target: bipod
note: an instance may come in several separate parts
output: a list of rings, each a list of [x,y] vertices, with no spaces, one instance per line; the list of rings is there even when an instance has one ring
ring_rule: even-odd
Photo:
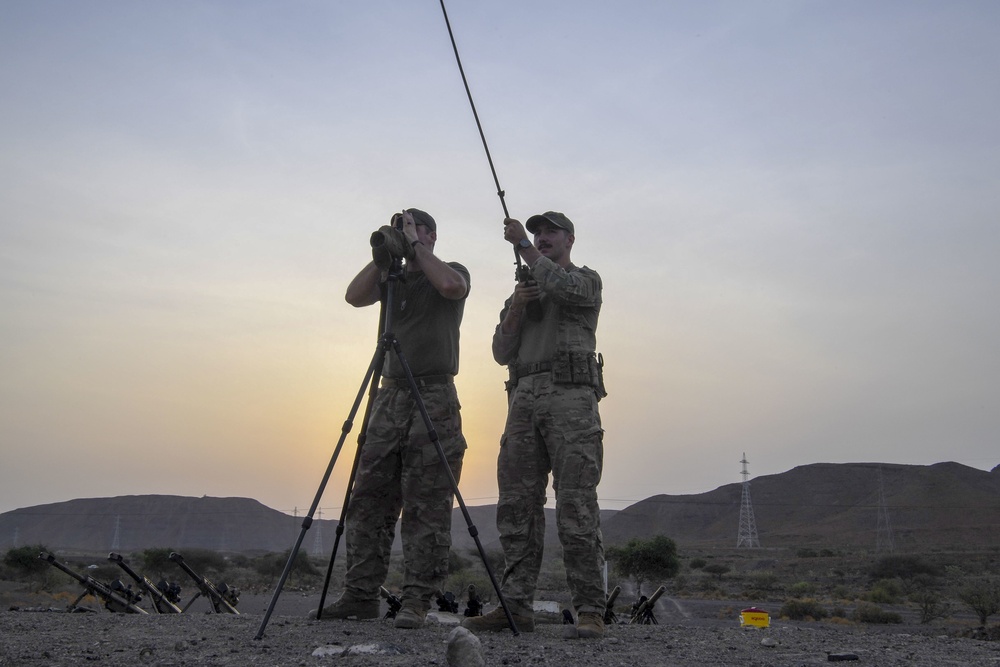
[[[660,586],[651,597],[641,596],[634,606],[629,624],[658,624],[653,612],[657,601],[661,595],[665,592],[665,586]]]
[[[254,639],[261,639],[284,584],[290,572],[306,532],[310,526],[346,437],[353,427],[353,422],[367,389],[369,398],[347,494],[342,510],[341,518],[320,605],[317,611],[317,620],[321,615],[336,553],[336,548],[350,503],[350,496],[377,389],[377,382],[386,357],[391,349],[404,371],[410,390],[427,431],[428,436],[435,447],[467,525],[469,533],[476,545],[484,566],[504,611],[513,634],[520,635],[515,622],[490,564],[470,514],[459,489],[436,430],[420,394],[418,385],[392,328],[392,318],[395,287],[403,277],[402,258],[393,255],[388,272],[385,296],[382,304],[381,333],[376,349],[326,470],[289,557]]]
[[[620,586],[616,586],[607,597],[606,602],[606,609],[604,619],[605,624],[616,624],[620,622],[613,610],[613,605],[621,590]]]
[[[165,594],[148,578],[135,572],[126,562],[123,557],[119,554],[113,552],[108,555],[108,560],[115,563],[147,592],[152,599],[154,608],[157,613],[182,613],[182,609],[169,600]]]
[[[402,607],[402,601],[400,597],[392,593],[383,586],[380,586],[380,594],[385,599],[388,606],[388,610],[382,619],[390,619],[395,617]]]

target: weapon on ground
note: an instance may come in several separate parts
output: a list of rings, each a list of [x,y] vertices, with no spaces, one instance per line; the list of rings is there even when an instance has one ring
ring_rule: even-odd
[[[239,614],[235,607],[239,598],[239,590],[222,583],[217,587],[209,580],[196,572],[185,562],[181,554],[172,551],[169,555],[169,559],[179,565],[195,582],[200,592],[192,597],[182,611],[186,611],[199,595],[203,596],[208,599],[216,613],[222,613]]]
[[[474,584],[470,584],[468,588],[468,597],[466,607],[464,611],[464,616],[469,617],[473,617],[482,615],[483,603],[478,595]]]
[[[380,587],[380,594],[386,601],[388,605],[388,609],[383,619],[395,618],[396,615],[400,610],[402,606],[402,602],[400,597],[392,593],[384,587]]]
[[[163,591],[148,578],[136,572],[131,568],[120,554],[112,552],[108,555],[108,560],[115,563],[148,593],[153,601],[153,607],[157,613],[182,613],[182,609],[173,603],[179,600],[179,595],[172,601],[168,594]],[[170,591],[169,585],[163,580],[162,584]],[[178,594],[180,587],[176,587]]]
[[[439,611],[453,613],[457,613],[459,606],[454,594],[450,591],[444,593],[437,598],[436,601]]]
[[[604,618],[605,625],[615,623],[616,625],[619,621],[613,609],[613,605],[621,590],[620,586],[616,586],[608,596],[606,602],[606,608]]]
[[[642,624],[658,624],[653,612],[656,603],[659,598],[665,591],[665,587],[661,586],[647,599],[642,599],[646,597],[643,595],[633,608],[632,615],[629,622],[631,624],[635,623]]]
[[[135,604],[141,595],[129,591],[120,581],[116,582],[121,592],[117,592],[111,587],[89,576],[81,575],[56,560],[52,553],[40,552],[39,559],[46,561],[53,566],[77,580],[86,590],[67,607],[70,611],[76,610],[79,603],[87,594],[92,595],[103,601],[105,608],[112,612],[147,614],[147,612]]]

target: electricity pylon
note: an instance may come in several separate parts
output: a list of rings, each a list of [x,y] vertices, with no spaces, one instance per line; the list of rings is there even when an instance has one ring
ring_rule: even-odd
[[[737,548],[745,547],[750,548],[756,548],[760,547],[750,495],[749,473],[747,467],[748,462],[744,451],[742,461],[742,494]]]
[[[890,524],[887,506],[885,498],[881,466],[878,467],[878,474],[879,488],[878,493],[877,530],[876,553],[892,553],[894,549],[892,529]]]

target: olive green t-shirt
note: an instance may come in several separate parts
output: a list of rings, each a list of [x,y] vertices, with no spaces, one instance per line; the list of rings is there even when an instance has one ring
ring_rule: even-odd
[[[406,272],[404,281],[397,282],[394,297],[393,311],[390,324],[414,376],[457,374],[459,366],[459,329],[463,318],[465,301],[471,288],[469,271],[461,263],[449,262],[447,264],[463,276],[469,288],[463,298],[454,300],[443,297],[421,271]],[[395,353],[390,349],[382,375],[389,378],[404,378],[405,374]]]

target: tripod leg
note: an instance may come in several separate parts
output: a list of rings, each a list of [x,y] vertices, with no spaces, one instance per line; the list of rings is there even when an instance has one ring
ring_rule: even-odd
[[[321,619],[341,537],[344,531],[347,514],[362,450],[367,439],[367,432],[373,405],[378,389],[377,380],[380,376],[384,358],[384,353],[373,375],[377,379],[372,381],[369,389],[368,400],[358,438],[357,448],[346,489],[343,505],[335,535],[335,538],[317,611],[316,620]]]
[[[276,604],[281,591],[290,573],[306,533],[311,526],[314,516],[347,436],[353,427],[353,420],[358,411],[366,389],[371,381],[376,369],[381,368],[386,352],[385,344],[381,342],[372,359],[362,384],[357,394],[347,419],[344,423],[341,434],[309,510],[302,523],[301,529],[295,543],[290,552],[289,558],[281,575],[270,602],[256,634],[254,638],[258,640],[262,639],[267,624]]]
[[[469,532],[475,543],[485,568],[507,618],[510,628],[515,636],[519,635],[514,619],[487,557],[478,535],[478,530],[474,524],[463,499],[441,443],[437,432],[420,395],[418,386],[403,353],[399,341],[392,337],[392,347],[406,375],[413,396],[430,438],[436,449],[455,496],[466,522]]]

